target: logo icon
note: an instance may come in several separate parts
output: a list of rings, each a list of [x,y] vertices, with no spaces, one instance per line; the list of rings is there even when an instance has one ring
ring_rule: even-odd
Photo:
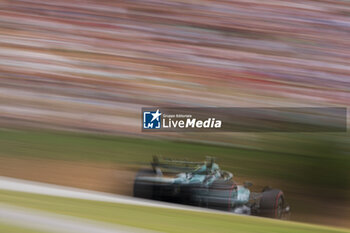
[[[158,108],[157,111],[144,111],[143,114],[143,128],[146,129],[160,129],[161,127],[161,111],[160,113]]]

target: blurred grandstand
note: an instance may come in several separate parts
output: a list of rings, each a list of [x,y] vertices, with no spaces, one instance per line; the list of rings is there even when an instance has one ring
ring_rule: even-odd
[[[260,1],[166,1],[162,0],[118,1],[25,1],[0,1],[0,10],[0,115],[2,125],[15,125],[101,131],[116,133],[140,134],[140,107],[145,106],[238,106],[242,107],[345,106],[349,101],[350,21],[350,3],[346,1],[280,1],[276,0]]]

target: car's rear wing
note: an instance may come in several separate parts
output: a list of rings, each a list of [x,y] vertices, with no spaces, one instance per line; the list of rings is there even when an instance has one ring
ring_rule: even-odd
[[[190,171],[198,167],[198,166],[202,166],[206,164],[206,161],[201,162],[197,162],[182,160],[178,160],[166,158],[162,158],[157,156],[153,156],[153,159],[151,163],[153,169],[159,168],[163,169],[167,169],[170,171],[168,172],[186,171]]]

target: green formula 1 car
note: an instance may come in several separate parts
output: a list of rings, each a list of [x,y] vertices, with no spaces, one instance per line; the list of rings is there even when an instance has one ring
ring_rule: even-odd
[[[286,203],[284,195],[282,191],[278,189],[265,188],[262,192],[252,192],[248,189],[252,184],[246,181],[243,185],[239,185],[234,182],[232,173],[226,171],[220,170],[219,166],[215,163],[213,158],[209,158],[204,162],[195,162],[168,160],[164,160],[160,161],[158,157],[154,157],[151,165],[151,169],[140,170],[136,176],[134,183],[134,196],[142,198],[179,203],[229,211],[237,214],[256,215],[277,218],[284,218],[291,209]]]

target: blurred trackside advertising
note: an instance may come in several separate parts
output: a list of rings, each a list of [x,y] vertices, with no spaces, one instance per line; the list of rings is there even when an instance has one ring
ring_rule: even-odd
[[[144,107],[141,112],[141,126],[142,132],[237,132],[347,132],[347,124],[346,120],[347,114],[347,109],[342,107],[315,107],[289,108],[263,108],[213,107],[186,108],[174,107],[156,107],[148,108]]]

